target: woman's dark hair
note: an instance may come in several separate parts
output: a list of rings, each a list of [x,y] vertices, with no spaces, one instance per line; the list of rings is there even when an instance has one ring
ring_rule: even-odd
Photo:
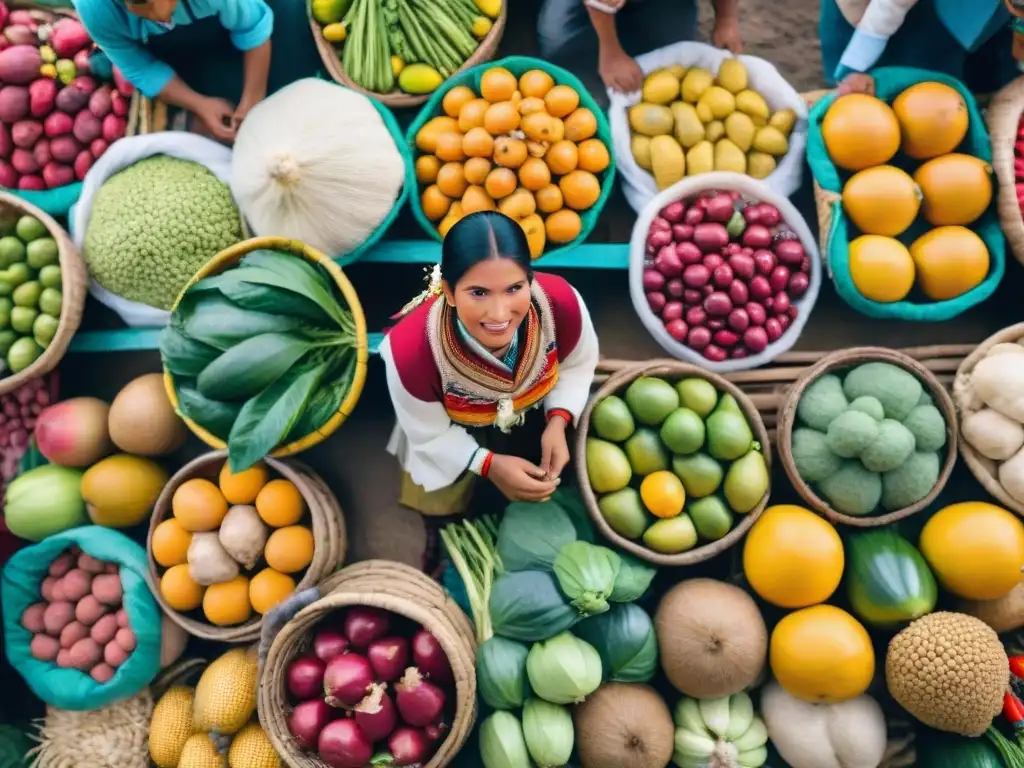
[[[517,222],[504,214],[494,211],[480,211],[468,215],[459,220],[449,231],[443,241],[441,268],[442,277],[453,288],[470,269],[480,262],[491,259],[506,258],[516,261],[526,273],[528,279],[532,280],[531,258],[525,232]]]

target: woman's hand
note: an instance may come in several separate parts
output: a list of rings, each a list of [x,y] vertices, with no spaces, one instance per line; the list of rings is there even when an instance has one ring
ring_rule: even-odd
[[[728,50],[735,55],[743,54],[743,43],[737,17],[731,16],[717,17],[712,32],[712,42],[716,47]]]
[[[640,90],[643,84],[644,77],[643,72],[637,62],[619,46],[614,47],[602,46],[599,56],[599,74],[606,87],[621,93],[632,93]]]
[[[875,82],[873,77],[868,74],[854,72],[847,75],[838,86],[838,92],[840,96],[852,93],[861,93],[869,95],[874,95],[875,91]]]
[[[230,141],[234,139],[236,131],[234,121],[235,107],[223,99],[211,97],[204,97],[194,112],[211,136],[221,141]]]
[[[541,439],[542,458],[540,467],[545,473],[546,477],[553,480],[559,478],[561,473],[570,460],[570,454],[566,437],[566,422],[561,415],[552,415],[546,426]]]
[[[528,461],[515,456],[494,454],[486,477],[511,501],[546,501],[558,486],[559,480],[546,478],[544,470]]]
[[[261,95],[248,95],[243,93],[242,97],[238,106],[234,111],[233,116],[233,125],[236,131],[244,120],[252,108],[262,101],[265,97],[265,93]]]

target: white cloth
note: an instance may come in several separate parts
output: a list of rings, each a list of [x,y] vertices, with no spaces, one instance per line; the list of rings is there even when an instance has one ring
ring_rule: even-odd
[[[918,0],[870,0],[859,21],[856,25],[858,31],[881,38],[889,38],[901,27],[907,14],[917,4]]]
[[[591,385],[599,357],[598,339],[591,318],[579,293],[573,289],[581,310],[581,320],[580,337],[575,347],[559,366],[559,379],[543,401],[545,412],[558,408],[566,410],[573,415],[574,426],[589,400]]]

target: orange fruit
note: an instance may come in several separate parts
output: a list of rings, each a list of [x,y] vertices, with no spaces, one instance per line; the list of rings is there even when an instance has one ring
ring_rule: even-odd
[[[265,568],[252,577],[248,587],[249,602],[257,613],[264,615],[281,602],[294,593],[296,586],[295,580],[291,577],[277,571],[272,568]]]
[[[465,159],[465,155],[463,151],[463,134],[456,132],[448,132],[437,137],[437,143],[435,153],[438,158],[445,162],[460,162]]]
[[[291,525],[274,531],[269,537],[265,546],[264,555],[268,566],[282,573],[293,573],[303,570],[311,563],[314,553],[314,540],[312,532],[309,528],[299,525]]]
[[[523,163],[518,172],[518,176],[522,186],[531,191],[538,191],[551,183],[551,174],[547,165],[541,158],[530,157]]]
[[[468,86],[455,86],[448,91],[444,96],[442,100],[442,108],[445,114],[453,118],[458,118],[462,107],[467,103],[477,98],[475,93]]]
[[[978,219],[988,208],[993,198],[992,168],[984,161],[970,155],[954,153],[940,156],[926,162],[915,171],[914,178],[923,193],[923,215],[932,226],[969,225]]]
[[[520,115],[515,106],[509,101],[503,101],[491,105],[484,114],[483,127],[491,136],[500,136],[508,133],[518,128],[520,124]]]
[[[415,168],[417,181],[423,184],[432,184],[436,179],[437,173],[441,165],[441,161],[435,155],[422,155],[416,159]]]
[[[990,256],[984,241],[973,231],[961,226],[945,226],[935,228],[916,239],[909,249],[917,270],[918,284],[924,294],[934,301],[948,300],[964,294],[979,285],[987,276],[990,265]]]
[[[563,208],[549,215],[545,223],[546,228],[547,240],[553,243],[560,244],[571,242],[580,234],[582,223],[579,215],[573,210]]]
[[[528,139],[538,142],[549,142],[553,140],[555,129],[555,119],[543,112],[534,112],[523,117],[521,123],[522,130]]]
[[[440,191],[439,187],[435,184],[424,189],[421,195],[421,205],[425,214],[430,221],[438,221],[444,217],[448,212],[452,201]]]
[[[553,144],[548,150],[544,158],[554,176],[567,174],[576,169],[578,164],[578,149],[576,144],[567,140],[562,140]]]
[[[186,531],[199,532],[217,530],[228,510],[228,503],[218,487],[206,478],[194,478],[186,481],[176,489],[172,497],[172,513]]]
[[[266,464],[258,462],[250,468],[238,473],[231,473],[229,462],[225,461],[220,472],[218,482],[221,491],[229,504],[252,504],[261,489],[266,483],[268,479],[268,470]]]
[[[575,142],[581,142],[594,136],[597,130],[597,122],[594,114],[589,108],[579,107],[564,119],[565,133],[565,138]]]
[[[558,118],[563,118],[567,116],[575,110],[579,104],[579,95],[574,89],[569,86],[563,85],[556,85],[547,92],[544,97],[545,105],[549,114]]]
[[[484,127],[476,127],[469,130],[463,138],[463,151],[467,157],[486,158],[490,158],[493,152],[493,146],[494,142],[492,137]]]
[[[302,518],[306,510],[306,503],[297,487],[291,481],[284,479],[276,479],[269,482],[260,492],[255,501],[255,506],[262,520],[268,525],[275,528],[294,525]]]
[[[450,162],[444,164],[439,171],[436,184],[437,187],[446,197],[455,199],[460,198],[465,191],[468,184],[464,173],[463,164],[456,162]]]
[[[886,163],[895,155],[900,146],[900,126],[895,113],[886,103],[875,97],[859,93],[852,93],[837,98],[827,111],[821,125],[822,137],[830,157],[837,166],[846,170],[857,171]]]
[[[482,127],[485,113],[490,106],[490,103],[484,99],[474,99],[464,104],[460,110],[457,125],[458,130],[464,133],[468,133],[473,127]]]
[[[526,143],[522,140],[503,136],[496,140],[493,159],[499,165],[508,168],[519,168],[525,161],[528,155],[528,149]]]
[[[461,202],[455,201],[452,205],[447,215],[441,221],[438,225],[438,231],[442,238],[446,236],[451,227],[463,217],[463,214]]]
[[[929,81],[915,84],[904,91],[893,101],[893,107],[902,135],[901,147],[904,153],[913,159],[928,159],[952,152],[963,140],[968,130],[969,114],[965,100],[955,88],[942,83]]]
[[[543,98],[554,86],[554,80],[547,72],[537,69],[526,71],[519,79],[518,86],[520,91],[525,99],[530,98]]]
[[[559,185],[562,192],[566,206],[576,210],[585,210],[594,205],[600,197],[601,191],[600,183],[594,174],[581,170],[575,170],[560,178]]]
[[[562,209],[564,201],[562,193],[558,186],[554,184],[550,184],[535,192],[535,198],[538,210],[544,213],[552,213]]]
[[[542,113],[546,112],[546,106],[542,98],[534,97],[529,97],[520,101],[517,107],[520,114],[524,117],[536,113]]]
[[[659,470],[645,476],[640,486],[640,495],[645,508],[657,518],[670,518],[678,516],[682,512],[686,497],[682,481],[673,473],[666,470]]]
[[[162,521],[154,529],[150,545],[154,560],[160,565],[166,567],[187,563],[187,552],[192,539],[192,534],[184,528],[176,518],[171,517]]]
[[[483,74],[480,81],[480,96],[492,103],[511,100],[518,87],[518,83],[514,75],[505,68],[497,67],[492,67]]]
[[[495,200],[499,200],[511,194],[515,191],[517,184],[517,178],[515,172],[507,168],[498,167],[493,169],[488,175],[485,182],[484,187],[488,195]]]
[[[578,168],[594,173],[604,172],[610,164],[610,156],[607,147],[600,139],[592,138],[582,141],[578,146]]]
[[[476,185],[471,185],[467,189],[461,201],[462,210],[464,215],[468,215],[475,212],[495,209],[495,203],[491,196],[487,193],[483,187]]]
[[[202,599],[203,612],[207,620],[216,626],[230,626],[243,623],[251,617],[252,607],[249,598],[249,579],[242,574],[229,581],[215,584],[208,586]]]
[[[470,184],[479,185],[483,184],[492,167],[492,163],[488,158],[478,157],[471,157],[464,163],[464,172],[466,179]]]
[[[498,210],[505,215],[516,220],[520,220],[535,213],[536,211],[536,204],[533,195],[527,190],[523,188],[519,188],[510,195],[502,200],[498,205]]]
[[[851,176],[843,188],[842,199],[845,212],[856,227],[866,234],[896,237],[908,229],[914,221],[921,206],[921,191],[915,181],[905,171],[890,165],[882,165],[860,171]]]
[[[903,300],[913,287],[916,272],[914,262],[909,251],[901,242],[893,238],[879,235],[863,235],[850,242],[848,254],[850,273],[854,286],[861,295],[870,300],[882,303],[891,303]]]
[[[458,122],[450,116],[437,116],[428,121],[416,134],[416,146],[422,153],[435,153],[437,137],[444,133],[460,130]]]
[[[533,259],[539,258],[543,253],[546,243],[546,236],[544,222],[538,214],[534,213],[519,220],[520,227],[522,228],[526,236],[531,257]]]
[[[177,564],[167,569],[161,578],[160,587],[161,594],[170,607],[175,611],[186,612],[198,608],[202,603],[205,589],[190,577],[188,564]]]

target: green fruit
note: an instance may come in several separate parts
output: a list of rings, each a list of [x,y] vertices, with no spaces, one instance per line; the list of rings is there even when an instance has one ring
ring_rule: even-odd
[[[57,264],[59,260],[59,251],[56,241],[50,237],[42,237],[29,243],[27,247],[27,255],[26,260],[29,266],[38,270],[44,267]]]
[[[26,215],[18,219],[15,228],[16,235],[23,241],[27,243],[47,235],[46,227],[37,219],[31,216]]]
[[[23,337],[15,341],[7,352],[7,363],[10,369],[14,373],[18,373],[24,370],[37,360],[42,352],[42,348],[32,339],[27,337]]]
[[[699,499],[688,505],[686,510],[691,519],[697,532],[702,539],[714,541],[723,537],[731,530],[733,522],[733,516],[723,500],[719,496],[715,495]]]
[[[7,329],[0,331],[0,356],[6,356],[11,347],[19,337],[15,331],[11,329]]]
[[[35,280],[23,283],[14,289],[12,297],[16,306],[35,308],[38,304],[42,291],[42,287],[40,283]]]
[[[604,398],[595,406],[591,415],[591,425],[598,437],[608,441],[623,442],[633,434],[635,427],[633,416],[625,402],[617,396],[612,395]]]
[[[723,488],[726,499],[732,510],[741,514],[747,513],[756,507],[768,489],[769,478],[764,456],[758,451],[752,450],[731,464],[724,479]]]
[[[938,598],[936,580],[922,556],[910,542],[892,531],[880,530],[854,534],[848,538],[846,551],[848,559],[847,586],[851,607],[856,615],[871,626],[890,627],[909,622],[932,611]]]
[[[672,453],[684,455],[691,454],[702,448],[705,438],[705,426],[701,417],[693,410],[683,407],[671,412],[662,425],[660,432],[661,439]]]
[[[627,486],[632,476],[632,471],[625,453],[615,444],[595,438],[588,438],[586,444],[586,456],[588,476],[593,490],[597,493],[607,493],[619,490]]]
[[[48,314],[40,314],[36,318],[33,324],[32,333],[34,340],[44,349],[48,347],[55,335],[59,326],[59,320]]]
[[[718,393],[714,385],[704,379],[694,377],[681,380],[675,385],[682,406],[696,412],[701,418],[705,418],[713,411],[718,400]]]
[[[679,397],[675,389],[667,382],[661,379],[652,377],[642,377],[635,380],[626,390],[625,399],[635,418],[643,424],[650,426],[659,426],[672,411],[679,407]]]
[[[0,328],[7,328],[10,323],[10,317],[13,306],[12,300],[8,297],[0,297]]]
[[[51,288],[62,289],[62,276],[60,267],[56,265],[50,265],[42,268],[39,273],[39,282],[46,288]]]
[[[744,415],[736,411],[722,408],[726,395],[723,399],[716,411],[709,416],[706,423],[708,451],[712,457],[721,460],[734,460],[746,454],[751,449],[753,442],[753,434]]]
[[[641,428],[636,430],[623,446],[634,474],[643,476],[657,471],[669,469],[669,456],[658,435],[654,430],[647,428]]]
[[[643,541],[650,549],[663,554],[677,554],[690,550],[697,544],[698,538],[697,532],[691,519],[685,513],[673,518],[658,520],[649,527],[643,536]]]
[[[16,287],[32,279],[32,272],[28,266],[23,261],[13,264],[0,274],[0,280],[9,283],[12,287]]]
[[[29,307],[15,306],[11,312],[10,324],[12,329],[19,334],[27,335],[31,333],[33,324],[38,314],[38,310]]]
[[[19,238],[12,236],[0,237],[0,267],[5,269],[11,265],[25,260],[26,252],[26,247]]]
[[[38,305],[41,311],[56,318],[60,316],[62,305],[62,294],[60,290],[52,288],[46,288],[42,290],[39,298]]]
[[[599,498],[598,506],[603,516],[609,525],[616,533],[629,539],[637,539],[644,533],[648,524],[648,517],[643,507],[639,494],[635,488],[627,487]]]
[[[718,489],[722,482],[724,473],[721,465],[714,459],[704,453],[697,453],[687,456],[675,456],[672,461],[672,470],[682,481],[688,498],[695,499],[710,495]]]

